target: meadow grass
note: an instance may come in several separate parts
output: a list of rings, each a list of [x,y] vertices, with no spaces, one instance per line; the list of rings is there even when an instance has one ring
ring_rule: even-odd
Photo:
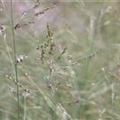
[[[48,2],[20,0],[14,1],[0,0],[0,73],[0,120],[120,120],[120,96],[119,92],[120,88],[120,39],[119,29],[120,23],[120,18],[119,14],[120,8],[119,1],[88,1],[74,1],[70,2],[50,1]]]

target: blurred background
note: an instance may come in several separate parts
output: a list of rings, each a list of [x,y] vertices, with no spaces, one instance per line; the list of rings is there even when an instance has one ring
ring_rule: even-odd
[[[70,1],[57,0],[53,1],[25,0],[13,0],[12,5],[13,5],[12,9],[13,19],[11,13],[11,1],[5,0],[0,0],[0,120],[18,120],[18,111],[20,114],[20,119],[23,120],[92,120],[120,120],[120,77],[120,29],[119,31],[120,23],[120,2],[116,0],[112,1],[105,0],[95,1],[80,0]],[[15,61],[17,65],[18,81],[19,93],[18,93],[15,80],[14,54],[17,56]],[[14,51],[13,38],[15,37],[16,55]],[[18,109],[18,103],[17,92],[19,95],[19,103],[20,107]],[[12,33],[12,27],[14,30],[14,36]],[[10,24],[12,19],[14,24]]]

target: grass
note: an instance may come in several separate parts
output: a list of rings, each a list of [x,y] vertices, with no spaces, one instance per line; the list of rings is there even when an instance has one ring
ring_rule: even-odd
[[[11,5],[10,3],[11,9],[11,29],[12,33],[13,45],[13,51],[14,61],[13,59],[14,63],[14,74],[15,78],[14,79],[16,86],[17,92],[16,90],[17,94],[17,102],[18,106],[17,104],[18,110],[17,109],[18,112],[18,120],[20,119],[20,108],[19,95],[19,87],[18,82],[19,84],[18,77],[18,72],[16,60],[17,59],[16,52],[16,42],[15,38],[14,27],[13,14],[13,4],[12,6],[13,2],[12,0],[10,1]]]
[[[0,28],[1,32],[0,39],[0,108],[0,120],[73,120],[120,120],[120,104],[119,106],[120,98],[119,92],[120,88],[119,78],[120,74],[120,59],[119,55],[120,51],[119,47],[120,43],[119,27],[120,22],[119,13],[119,2],[106,1],[92,2],[83,1],[79,2],[61,2],[17,1],[19,2],[11,1],[4,1],[0,0]]]

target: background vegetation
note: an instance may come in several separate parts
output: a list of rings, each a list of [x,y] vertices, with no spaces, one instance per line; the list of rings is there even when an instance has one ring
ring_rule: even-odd
[[[45,2],[29,0],[30,1],[24,0],[16,1],[0,0],[0,29],[1,33],[0,38],[0,120],[120,120],[120,67],[120,6],[119,1],[85,1],[61,2],[60,0]]]

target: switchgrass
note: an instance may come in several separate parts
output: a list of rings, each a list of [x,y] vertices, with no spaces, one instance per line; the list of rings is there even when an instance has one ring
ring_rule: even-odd
[[[56,1],[52,2],[30,1],[7,1],[0,0],[0,29],[1,33],[0,38],[0,120],[119,120],[120,118],[120,96],[119,92],[120,88],[120,59],[119,55],[120,51],[119,28],[120,23],[119,12],[120,8],[119,2],[100,1],[98,2],[93,1],[91,2],[86,1],[64,2]]]

